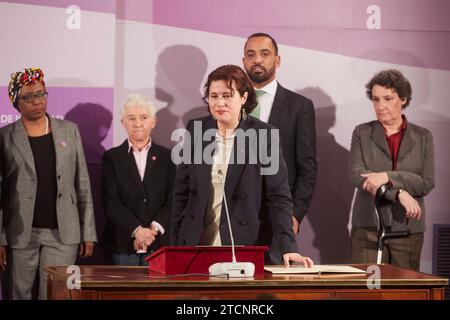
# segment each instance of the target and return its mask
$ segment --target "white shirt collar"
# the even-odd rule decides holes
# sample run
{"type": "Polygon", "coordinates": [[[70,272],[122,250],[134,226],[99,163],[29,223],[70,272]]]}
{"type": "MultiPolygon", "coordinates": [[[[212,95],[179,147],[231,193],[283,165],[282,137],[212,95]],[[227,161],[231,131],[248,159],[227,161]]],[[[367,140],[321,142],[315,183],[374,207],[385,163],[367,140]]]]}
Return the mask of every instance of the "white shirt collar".
{"type": "Polygon", "coordinates": [[[259,89],[255,88],[255,90],[262,90],[269,94],[273,96],[275,96],[277,88],[277,84],[278,86],[276,79],[273,80],[273,81],[269,83],[265,86],[259,89]]]}
{"type": "MultiPolygon", "coordinates": [[[[143,147],[141,151],[148,151],[150,149],[152,141],[150,137],[150,139],[149,142],[143,147]]],[[[131,150],[139,152],[138,150],[134,150],[133,146],[129,138],[127,138],[128,144],[128,152],[132,151],[131,150]]]]}

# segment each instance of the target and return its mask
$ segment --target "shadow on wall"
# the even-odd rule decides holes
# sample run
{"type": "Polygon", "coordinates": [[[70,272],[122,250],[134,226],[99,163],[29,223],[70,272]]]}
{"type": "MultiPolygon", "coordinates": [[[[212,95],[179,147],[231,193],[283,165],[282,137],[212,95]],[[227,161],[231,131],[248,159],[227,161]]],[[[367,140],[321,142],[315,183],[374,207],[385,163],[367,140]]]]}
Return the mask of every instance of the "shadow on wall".
{"type": "Polygon", "coordinates": [[[171,141],[171,134],[176,128],[185,127],[188,120],[195,118],[204,116],[208,114],[205,106],[201,106],[202,102],[200,93],[208,62],[205,53],[196,47],[189,45],[176,45],[165,48],[160,54],[156,65],[155,94],[156,99],[166,104],[165,106],[157,112],[158,123],[152,136],[155,142],[169,148],[173,147],[178,141],[171,141]]]}
{"type": "MultiPolygon", "coordinates": [[[[413,99],[410,106],[418,106],[425,107],[429,101],[430,90],[431,85],[427,67],[421,58],[410,52],[394,49],[388,49],[384,48],[381,49],[366,51],[360,54],[361,59],[368,59],[368,57],[373,57],[375,61],[378,60],[384,61],[380,57],[387,59],[393,59],[396,57],[402,57],[403,65],[387,64],[381,68],[379,67],[379,63],[375,63],[371,66],[372,70],[368,70],[364,68],[359,67],[359,59],[354,59],[352,67],[352,75],[358,83],[360,83],[361,92],[365,91],[365,85],[378,71],[389,69],[399,69],[411,83],[413,94],[413,99]],[[417,68],[409,72],[405,72],[405,68],[417,68]]],[[[372,107],[370,102],[366,105],[372,107]]]]}
{"type": "MultiPolygon", "coordinates": [[[[101,174],[102,168],[101,166],[103,153],[105,152],[102,142],[107,136],[111,128],[112,118],[112,113],[101,105],[93,103],[79,103],[65,115],[65,119],[76,123],[79,129],[82,140],[90,178],[94,208],[98,241],[102,239],[102,233],[106,221],[103,213],[101,193],[101,174]]],[[[78,258],[76,264],[105,264],[105,257],[103,252],[97,244],[94,250],[94,254],[91,258],[85,259],[78,258]]]]}
{"type": "Polygon", "coordinates": [[[83,144],[86,160],[88,164],[102,164],[102,157],[105,150],[102,144],[103,141],[107,136],[110,130],[113,116],[111,112],[101,105],[93,103],[79,103],[65,115],[65,119],[76,123],[79,129],[83,144]]]}
{"type": "Polygon", "coordinates": [[[328,263],[346,263],[350,261],[350,237],[347,226],[349,220],[351,203],[354,190],[348,181],[347,171],[349,151],[338,144],[329,130],[335,126],[336,118],[336,106],[329,95],[319,88],[309,87],[297,92],[311,99],[315,103],[317,143],[317,152],[318,172],[314,196],[310,208],[306,217],[309,221],[312,228],[314,238],[313,245],[319,252],[321,264],[328,263]]]}

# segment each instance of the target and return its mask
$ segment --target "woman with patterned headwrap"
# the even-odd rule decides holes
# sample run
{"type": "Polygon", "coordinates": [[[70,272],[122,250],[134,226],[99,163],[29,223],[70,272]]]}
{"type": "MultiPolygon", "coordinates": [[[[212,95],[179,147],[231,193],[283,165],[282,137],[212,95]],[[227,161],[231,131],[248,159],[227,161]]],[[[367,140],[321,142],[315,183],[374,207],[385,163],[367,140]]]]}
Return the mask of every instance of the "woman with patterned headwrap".
{"type": "Polygon", "coordinates": [[[1,196],[0,223],[0,270],[7,268],[9,283],[9,292],[13,299],[31,299],[33,284],[39,270],[39,299],[47,299],[47,275],[43,268],[48,265],[69,265],[75,263],[77,252],[86,257],[92,255],[96,234],[89,177],[77,125],[67,121],[51,118],[47,113],[47,93],[42,70],[35,68],[29,68],[12,74],[8,89],[10,100],[22,116],[19,120],[0,129],[0,192],[1,196]]]}

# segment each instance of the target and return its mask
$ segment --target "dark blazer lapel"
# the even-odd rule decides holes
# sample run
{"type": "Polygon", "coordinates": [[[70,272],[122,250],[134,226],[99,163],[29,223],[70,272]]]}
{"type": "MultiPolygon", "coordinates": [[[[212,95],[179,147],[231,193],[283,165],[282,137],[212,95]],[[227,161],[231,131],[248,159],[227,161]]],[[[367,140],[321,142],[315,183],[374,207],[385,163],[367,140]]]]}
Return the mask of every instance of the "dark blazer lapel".
{"type": "Polygon", "coordinates": [[[390,158],[390,153],[384,130],[381,124],[377,121],[376,121],[372,127],[372,129],[371,138],[374,142],[388,157],[389,160],[390,158]]]}
{"type": "Polygon", "coordinates": [[[26,131],[21,120],[15,122],[13,130],[11,132],[11,137],[12,141],[15,145],[19,152],[23,156],[24,161],[30,169],[32,173],[36,176],[33,154],[31,148],[26,131]]]}
{"type": "Polygon", "coordinates": [[[148,179],[149,179],[153,172],[152,168],[153,169],[159,156],[159,151],[156,146],[152,146],[149,150],[147,156],[147,158],[145,172],[143,181],[144,185],[146,184],[148,179]]]}
{"type": "Polygon", "coordinates": [[[134,156],[132,152],[128,152],[128,142],[126,139],[125,142],[121,145],[120,152],[121,150],[120,155],[123,161],[123,163],[126,168],[129,172],[132,179],[140,189],[143,193],[144,191],[143,185],[138,171],[138,170],[134,156]]]}
{"type": "MultiPolygon", "coordinates": [[[[202,137],[196,137],[197,139],[201,139],[201,141],[193,141],[194,145],[201,143],[202,145],[202,153],[201,158],[202,160],[200,165],[193,164],[197,173],[198,185],[204,187],[208,187],[208,191],[211,183],[211,175],[212,161],[217,143],[215,139],[215,134],[210,141],[203,141],[203,134],[209,129],[213,129],[217,130],[217,124],[215,120],[210,116],[207,120],[202,123],[203,126],[202,131],[202,137]],[[207,156],[210,157],[211,163],[207,163],[203,157],[205,157],[203,153],[207,147],[212,152],[210,153],[208,152],[207,156]]],[[[196,150],[195,146],[193,152],[195,152],[196,150]]],[[[192,155],[192,159],[194,159],[194,155],[192,155]]]]}
{"type": "Polygon", "coordinates": [[[407,154],[413,147],[415,145],[414,136],[414,132],[411,128],[411,126],[407,126],[402,138],[399,149],[398,158],[397,162],[404,158],[407,154]]]}
{"type": "Polygon", "coordinates": [[[285,105],[284,101],[286,98],[285,90],[281,85],[277,83],[277,88],[270,114],[268,121],[268,123],[278,128],[282,127],[283,124],[281,122],[282,118],[281,117],[283,114],[283,105],[285,105]]]}

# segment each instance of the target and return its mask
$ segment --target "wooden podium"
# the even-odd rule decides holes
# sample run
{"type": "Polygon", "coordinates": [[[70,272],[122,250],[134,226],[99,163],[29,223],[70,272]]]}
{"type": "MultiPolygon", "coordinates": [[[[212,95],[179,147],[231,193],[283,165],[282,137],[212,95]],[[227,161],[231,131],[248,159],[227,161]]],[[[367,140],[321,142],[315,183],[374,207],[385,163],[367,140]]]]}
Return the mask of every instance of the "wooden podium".
{"type": "MultiPolygon", "coordinates": [[[[208,274],[208,270],[209,266],[217,262],[232,262],[232,250],[231,246],[170,246],[168,247],[162,247],[146,258],[146,260],[149,264],[148,269],[150,274],[156,272],[166,275],[201,274],[208,274]]],[[[235,246],[236,261],[241,262],[252,262],[255,266],[255,274],[264,274],[264,253],[268,250],[268,246],[235,246]]]]}
{"type": "MultiPolygon", "coordinates": [[[[291,299],[296,300],[309,299],[372,299],[377,300],[406,299],[439,300],[444,298],[444,289],[448,284],[448,279],[425,274],[389,265],[379,265],[381,278],[379,279],[380,289],[369,288],[367,284],[373,281],[371,274],[328,274],[324,275],[306,274],[279,275],[268,273],[255,275],[254,278],[237,278],[233,279],[221,278],[211,278],[206,275],[162,276],[158,273],[149,274],[148,267],[100,266],[92,266],[82,265],[80,267],[79,288],[69,289],[67,283],[73,280],[73,274],[67,272],[67,266],[48,266],[44,268],[48,275],[48,299],[75,299],[100,300],[123,299],[145,300],[174,299],[209,299],[232,300],[265,299],[291,299]]],[[[366,270],[370,265],[351,265],[354,267],[366,270]]]]}

